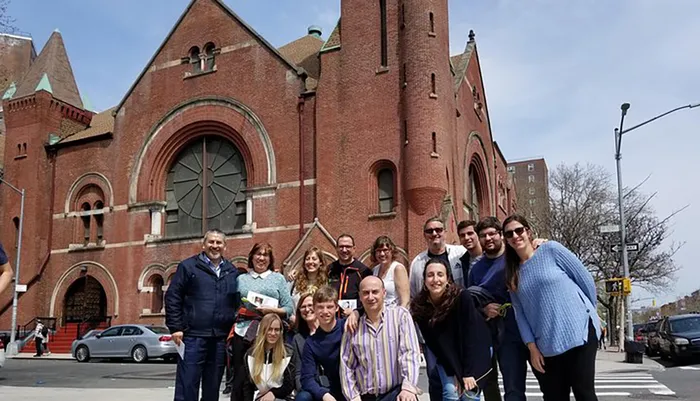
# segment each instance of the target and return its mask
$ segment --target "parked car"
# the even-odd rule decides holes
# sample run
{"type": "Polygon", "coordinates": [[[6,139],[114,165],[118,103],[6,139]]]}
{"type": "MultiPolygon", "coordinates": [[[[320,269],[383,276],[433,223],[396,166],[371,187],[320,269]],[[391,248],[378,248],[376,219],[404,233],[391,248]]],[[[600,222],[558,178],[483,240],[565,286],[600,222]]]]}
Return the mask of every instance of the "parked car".
{"type": "Polygon", "coordinates": [[[127,324],[110,327],[101,332],[89,332],[82,338],[74,341],[71,348],[71,354],[79,362],[86,362],[93,358],[131,358],[134,362],[141,363],[154,358],[174,359],[177,354],[176,348],[169,331],[166,327],[135,324],[127,324]]]}
{"type": "Polygon", "coordinates": [[[660,336],[659,331],[663,318],[649,323],[648,325],[646,337],[647,337],[646,348],[646,352],[647,356],[653,356],[658,355],[659,351],[660,343],[660,336]]]}
{"type": "Polygon", "coordinates": [[[676,362],[695,356],[700,356],[700,314],[687,314],[683,315],[671,316],[664,318],[659,329],[659,352],[662,357],[667,357],[676,362]]]}

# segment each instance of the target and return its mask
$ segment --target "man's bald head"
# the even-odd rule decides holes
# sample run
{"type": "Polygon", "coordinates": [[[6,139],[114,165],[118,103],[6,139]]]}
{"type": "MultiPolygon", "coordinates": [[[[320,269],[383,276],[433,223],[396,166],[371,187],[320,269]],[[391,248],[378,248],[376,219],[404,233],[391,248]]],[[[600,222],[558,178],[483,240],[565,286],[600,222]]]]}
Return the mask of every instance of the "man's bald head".
{"type": "Polygon", "coordinates": [[[362,280],[359,287],[360,299],[365,310],[370,315],[375,315],[383,309],[386,292],[383,280],[376,276],[368,276],[362,280]]]}
{"type": "Polygon", "coordinates": [[[372,275],[373,276],[368,276],[364,278],[361,282],[359,288],[361,292],[363,288],[363,286],[368,285],[379,285],[382,289],[385,288],[384,283],[382,279],[376,276],[372,275]]]}

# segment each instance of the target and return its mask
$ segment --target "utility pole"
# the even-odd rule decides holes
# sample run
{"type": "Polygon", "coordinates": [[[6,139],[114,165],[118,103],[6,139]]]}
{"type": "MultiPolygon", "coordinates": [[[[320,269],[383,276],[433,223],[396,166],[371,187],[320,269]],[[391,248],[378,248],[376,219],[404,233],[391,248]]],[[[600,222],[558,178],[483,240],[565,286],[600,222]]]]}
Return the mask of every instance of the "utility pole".
{"type": "MultiPolygon", "coordinates": [[[[643,126],[667,115],[683,109],[690,109],[700,106],[700,103],[686,105],[675,108],[650,119],[625,130],[623,127],[625,117],[630,107],[630,103],[623,103],[621,106],[621,119],[619,128],[615,128],[615,154],[617,174],[619,216],[620,220],[621,252],[624,279],[629,281],[630,277],[626,237],[626,222],[623,204],[623,188],[621,168],[621,147],[623,134],[627,133],[643,126]]],[[[634,336],[632,315],[630,301],[630,294],[623,294],[624,301],[622,317],[620,330],[621,334],[620,341],[620,350],[624,342],[624,331],[626,325],[627,331],[627,339],[633,341],[634,336]]]]}
{"type": "Polygon", "coordinates": [[[12,322],[10,343],[7,348],[10,355],[15,355],[18,351],[16,344],[17,326],[18,288],[20,280],[21,256],[24,218],[25,190],[17,188],[0,177],[0,182],[5,183],[9,188],[21,195],[20,212],[18,234],[16,259],[14,268],[15,276],[13,292],[12,315],[12,322]]]}

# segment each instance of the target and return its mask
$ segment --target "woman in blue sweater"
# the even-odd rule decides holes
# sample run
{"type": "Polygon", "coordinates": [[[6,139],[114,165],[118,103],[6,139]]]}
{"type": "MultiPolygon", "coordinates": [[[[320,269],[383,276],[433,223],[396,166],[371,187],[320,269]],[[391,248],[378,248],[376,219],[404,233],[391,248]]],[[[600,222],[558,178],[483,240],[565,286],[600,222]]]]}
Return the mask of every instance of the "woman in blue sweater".
{"type": "Polygon", "coordinates": [[[577,401],[597,401],[594,385],[595,360],[600,329],[596,306],[597,301],[595,284],[591,274],[573,253],[555,241],[548,241],[535,250],[532,241],[532,232],[526,218],[513,214],[503,224],[506,241],[506,282],[509,289],[520,333],[529,350],[532,365],[545,401],[568,400],[572,390],[577,401]]]}

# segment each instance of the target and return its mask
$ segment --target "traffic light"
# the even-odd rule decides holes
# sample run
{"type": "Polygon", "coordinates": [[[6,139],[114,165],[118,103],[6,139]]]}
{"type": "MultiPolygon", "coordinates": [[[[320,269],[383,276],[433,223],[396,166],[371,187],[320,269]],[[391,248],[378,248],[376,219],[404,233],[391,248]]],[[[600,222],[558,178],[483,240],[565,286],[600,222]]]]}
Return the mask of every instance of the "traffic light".
{"type": "Polygon", "coordinates": [[[631,282],[629,278],[624,278],[622,282],[623,284],[623,292],[625,295],[629,295],[631,292],[631,282]]]}
{"type": "Polygon", "coordinates": [[[621,295],[623,285],[622,284],[622,280],[624,279],[618,278],[612,278],[614,279],[610,279],[606,280],[605,284],[606,292],[610,295],[614,296],[618,296],[621,295]]]}

